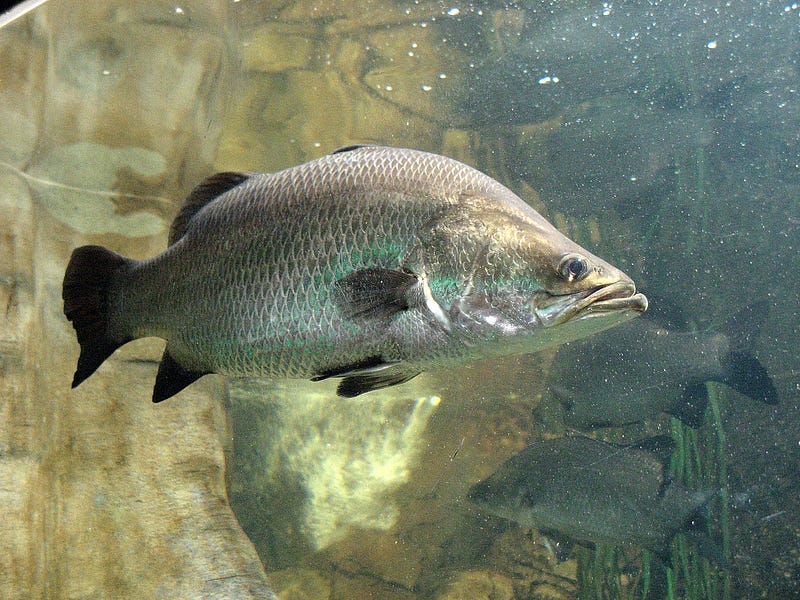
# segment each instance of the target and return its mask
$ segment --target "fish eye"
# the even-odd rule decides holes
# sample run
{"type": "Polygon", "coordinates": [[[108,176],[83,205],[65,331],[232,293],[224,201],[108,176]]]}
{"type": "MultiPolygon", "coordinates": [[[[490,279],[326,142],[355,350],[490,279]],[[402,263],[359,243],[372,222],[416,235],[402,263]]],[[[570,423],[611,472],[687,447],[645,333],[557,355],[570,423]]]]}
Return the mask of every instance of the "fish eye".
{"type": "Polygon", "coordinates": [[[587,260],[582,256],[574,254],[564,256],[559,264],[558,271],[561,277],[570,282],[580,280],[588,274],[589,270],[589,265],[587,260]]]}

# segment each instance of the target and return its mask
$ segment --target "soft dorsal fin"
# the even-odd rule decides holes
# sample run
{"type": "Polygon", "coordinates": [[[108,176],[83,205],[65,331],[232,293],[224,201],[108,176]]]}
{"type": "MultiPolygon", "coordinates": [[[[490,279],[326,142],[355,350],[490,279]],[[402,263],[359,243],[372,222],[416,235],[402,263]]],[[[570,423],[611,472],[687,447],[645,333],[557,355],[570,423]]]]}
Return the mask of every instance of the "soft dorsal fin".
{"type": "Polygon", "coordinates": [[[375,144],[351,144],[353,145],[344,146],[336,149],[329,154],[337,154],[349,152],[363,148],[372,146],[375,144]]]}
{"type": "Polygon", "coordinates": [[[173,244],[182,237],[189,222],[197,212],[210,202],[222,194],[237,186],[250,177],[252,173],[238,172],[220,172],[205,179],[189,194],[180,210],[176,216],[170,228],[168,245],[173,244]]]}

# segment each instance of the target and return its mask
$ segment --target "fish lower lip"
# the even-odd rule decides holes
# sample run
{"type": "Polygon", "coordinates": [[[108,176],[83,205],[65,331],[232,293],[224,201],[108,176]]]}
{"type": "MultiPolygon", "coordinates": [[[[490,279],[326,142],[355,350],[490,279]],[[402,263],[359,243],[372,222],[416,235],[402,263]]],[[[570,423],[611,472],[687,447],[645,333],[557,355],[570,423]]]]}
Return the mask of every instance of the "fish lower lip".
{"type": "Polygon", "coordinates": [[[643,294],[635,292],[635,284],[623,281],[614,283],[595,289],[553,298],[534,309],[542,322],[547,326],[562,324],[576,317],[582,318],[599,315],[627,311],[643,312],[647,309],[648,303],[647,299],[643,294]],[[547,312],[555,313],[548,317],[547,312]]]}
{"type": "Polygon", "coordinates": [[[610,311],[615,312],[623,310],[632,310],[638,312],[645,312],[648,306],[648,300],[643,294],[635,292],[635,286],[631,283],[619,282],[599,289],[587,296],[585,300],[589,302],[586,308],[589,312],[603,312],[610,311]]]}

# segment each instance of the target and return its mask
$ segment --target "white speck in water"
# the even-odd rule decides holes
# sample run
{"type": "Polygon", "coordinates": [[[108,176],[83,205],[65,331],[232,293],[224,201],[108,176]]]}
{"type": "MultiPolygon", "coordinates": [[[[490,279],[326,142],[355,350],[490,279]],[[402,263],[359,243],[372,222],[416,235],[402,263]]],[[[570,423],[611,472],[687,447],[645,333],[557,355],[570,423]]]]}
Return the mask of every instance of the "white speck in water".
{"type": "Polygon", "coordinates": [[[717,48],[717,41],[715,40],[710,40],[706,45],[708,49],[713,49],[717,48]]]}
{"type": "Polygon", "coordinates": [[[430,91],[433,89],[431,85],[426,84],[422,84],[424,85],[421,85],[421,89],[426,92],[430,91]]]}
{"type": "Polygon", "coordinates": [[[541,77],[538,81],[539,84],[543,85],[548,84],[552,82],[552,80],[551,76],[543,76],[545,77],[541,77]]]}
{"type": "Polygon", "coordinates": [[[460,14],[460,10],[456,7],[452,7],[447,11],[447,15],[450,16],[456,16],[460,14]]]}

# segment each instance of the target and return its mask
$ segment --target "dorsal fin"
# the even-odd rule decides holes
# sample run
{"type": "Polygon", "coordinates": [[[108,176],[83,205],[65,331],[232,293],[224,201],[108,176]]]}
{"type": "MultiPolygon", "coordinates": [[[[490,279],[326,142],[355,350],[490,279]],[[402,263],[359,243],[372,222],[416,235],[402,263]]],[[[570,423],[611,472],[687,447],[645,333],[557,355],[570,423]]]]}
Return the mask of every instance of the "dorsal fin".
{"type": "Polygon", "coordinates": [[[363,148],[367,147],[374,146],[374,144],[354,144],[338,148],[331,152],[330,154],[337,154],[349,152],[363,148]]]}
{"type": "Polygon", "coordinates": [[[170,230],[168,244],[172,245],[183,236],[189,222],[199,210],[220,195],[237,186],[250,177],[251,173],[239,172],[221,172],[210,176],[204,180],[189,194],[180,210],[173,221],[170,230]]]}

